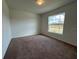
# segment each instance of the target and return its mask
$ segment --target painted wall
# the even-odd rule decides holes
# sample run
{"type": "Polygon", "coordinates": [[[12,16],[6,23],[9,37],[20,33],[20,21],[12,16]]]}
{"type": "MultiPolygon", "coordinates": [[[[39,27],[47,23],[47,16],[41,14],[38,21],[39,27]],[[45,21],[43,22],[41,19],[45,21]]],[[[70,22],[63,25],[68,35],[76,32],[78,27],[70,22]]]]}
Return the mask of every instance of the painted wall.
{"type": "Polygon", "coordinates": [[[15,10],[11,10],[10,12],[11,20],[11,24],[12,36],[13,38],[27,36],[32,35],[39,34],[40,28],[40,24],[39,26],[40,21],[39,16],[36,14],[24,11],[21,11],[17,10],[19,11],[15,10]]]}
{"type": "Polygon", "coordinates": [[[11,33],[10,24],[9,11],[8,7],[5,1],[6,0],[2,0],[2,56],[3,58],[5,54],[9,44],[11,39],[11,33]]]}
{"type": "Polygon", "coordinates": [[[41,23],[42,21],[42,23],[41,27],[42,25],[41,29],[41,33],[42,33],[49,36],[56,38],[59,40],[69,43],[76,46],[77,37],[76,39],[77,35],[76,36],[77,32],[76,34],[77,27],[76,29],[77,25],[76,26],[77,22],[77,9],[76,11],[77,7],[76,9],[77,5],[76,7],[76,2],[73,2],[69,4],[61,7],[50,12],[45,13],[41,15],[42,19],[41,23]],[[62,13],[60,12],[65,12],[66,13],[65,17],[64,30],[63,35],[61,35],[53,33],[49,33],[48,30],[48,16],[53,15],[58,13],[62,13]]]}

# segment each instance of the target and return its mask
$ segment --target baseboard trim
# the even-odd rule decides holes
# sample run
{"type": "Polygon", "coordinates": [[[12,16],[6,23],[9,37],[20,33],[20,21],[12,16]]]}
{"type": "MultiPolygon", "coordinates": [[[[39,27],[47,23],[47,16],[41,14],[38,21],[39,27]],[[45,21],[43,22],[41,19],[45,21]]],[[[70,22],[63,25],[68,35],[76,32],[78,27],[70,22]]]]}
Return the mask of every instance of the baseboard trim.
{"type": "Polygon", "coordinates": [[[33,35],[25,35],[27,36],[23,35],[25,36],[19,36],[11,38],[14,39],[26,37],[38,35],[40,34],[35,34],[33,35]]]}
{"type": "Polygon", "coordinates": [[[65,44],[69,45],[73,47],[77,48],[77,46],[70,44],[61,40],[58,40],[59,39],[46,35],[41,33],[38,35],[41,35],[46,36],[50,38],[55,39],[65,44]]]}
{"type": "Polygon", "coordinates": [[[7,49],[3,58],[4,59],[6,54],[7,54],[7,52],[11,43],[12,39],[11,39],[7,49]]]}

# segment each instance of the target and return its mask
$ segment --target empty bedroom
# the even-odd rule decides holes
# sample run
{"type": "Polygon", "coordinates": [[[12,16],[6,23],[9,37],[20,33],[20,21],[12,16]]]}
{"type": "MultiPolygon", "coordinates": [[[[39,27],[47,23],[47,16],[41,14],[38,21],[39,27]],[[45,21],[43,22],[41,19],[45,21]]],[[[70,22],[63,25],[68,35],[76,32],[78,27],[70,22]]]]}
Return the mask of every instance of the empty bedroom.
{"type": "Polygon", "coordinates": [[[75,0],[2,0],[2,58],[5,59],[77,59],[77,1],[75,0]]]}

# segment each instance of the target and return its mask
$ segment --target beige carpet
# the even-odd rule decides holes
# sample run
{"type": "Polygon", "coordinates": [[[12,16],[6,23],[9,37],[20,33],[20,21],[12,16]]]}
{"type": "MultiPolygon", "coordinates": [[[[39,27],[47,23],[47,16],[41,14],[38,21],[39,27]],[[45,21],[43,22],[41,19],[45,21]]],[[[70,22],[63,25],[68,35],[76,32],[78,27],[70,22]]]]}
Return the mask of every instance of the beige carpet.
{"type": "Polygon", "coordinates": [[[6,54],[4,58],[5,59],[77,59],[77,54],[76,56],[77,51],[76,53],[76,48],[71,46],[72,45],[68,45],[64,43],[62,43],[62,42],[48,37],[40,35],[37,35],[33,36],[25,37],[13,39],[12,40],[6,54]]]}

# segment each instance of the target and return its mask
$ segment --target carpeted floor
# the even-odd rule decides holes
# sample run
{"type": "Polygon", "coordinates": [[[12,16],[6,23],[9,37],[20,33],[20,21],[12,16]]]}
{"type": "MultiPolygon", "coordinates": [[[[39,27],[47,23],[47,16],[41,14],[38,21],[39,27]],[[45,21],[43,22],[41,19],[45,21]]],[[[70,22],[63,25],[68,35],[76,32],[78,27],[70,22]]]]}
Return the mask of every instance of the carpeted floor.
{"type": "Polygon", "coordinates": [[[73,47],[70,45],[65,44],[60,41],[53,39],[50,38],[45,36],[40,35],[37,35],[33,36],[25,37],[13,39],[12,40],[6,54],[4,58],[5,59],[77,59],[77,55],[76,54],[77,52],[75,47],[73,47]]]}

